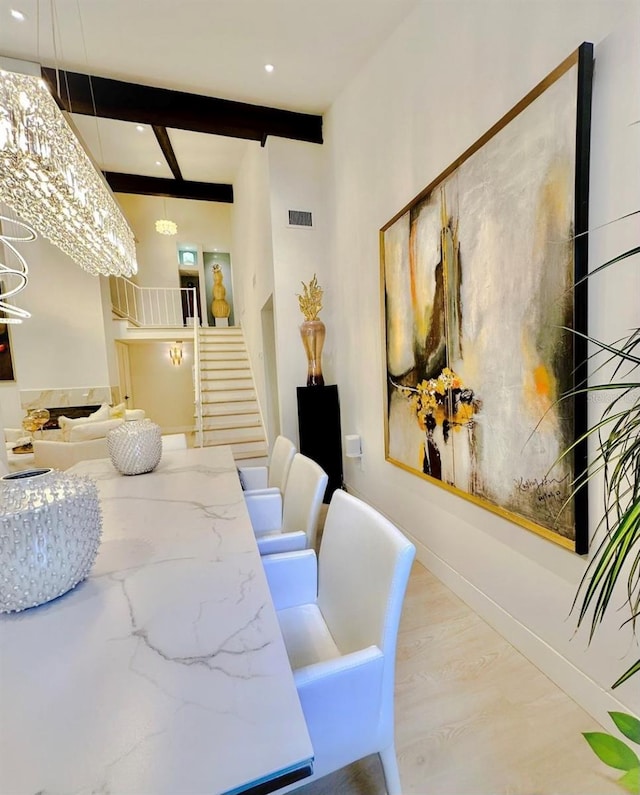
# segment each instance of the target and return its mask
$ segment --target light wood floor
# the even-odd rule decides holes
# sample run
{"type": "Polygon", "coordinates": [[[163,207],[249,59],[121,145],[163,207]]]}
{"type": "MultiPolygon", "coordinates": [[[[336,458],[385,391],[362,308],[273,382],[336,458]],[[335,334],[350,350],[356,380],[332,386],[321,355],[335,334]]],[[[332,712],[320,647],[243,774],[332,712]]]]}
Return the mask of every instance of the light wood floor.
{"type": "MultiPolygon", "coordinates": [[[[583,710],[419,563],[415,563],[411,574],[399,633],[396,676],[396,743],[404,795],[621,795],[624,791],[615,783],[616,773],[597,760],[580,734],[602,728],[583,710]]],[[[385,795],[381,766],[376,755],[299,789],[300,795],[385,795]]]]}

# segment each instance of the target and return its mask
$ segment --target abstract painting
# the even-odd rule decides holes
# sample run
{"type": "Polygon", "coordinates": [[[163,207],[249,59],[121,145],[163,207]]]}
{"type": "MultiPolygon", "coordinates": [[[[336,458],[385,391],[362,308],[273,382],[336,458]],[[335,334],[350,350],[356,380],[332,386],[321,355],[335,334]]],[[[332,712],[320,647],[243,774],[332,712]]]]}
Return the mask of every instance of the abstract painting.
{"type": "Polygon", "coordinates": [[[592,46],[585,43],[380,230],[385,334],[387,400],[385,421],[386,459],[581,554],[587,551],[586,495],[572,496],[574,482],[584,469],[586,452],[581,442],[565,457],[586,424],[586,403],[561,397],[584,376],[585,345],[579,332],[586,333],[586,245],[589,137],[592,46]]]}
{"type": "MultiPolygon", "coordinates": [[[[11,342],[9,334],[9,324],[3,321],[8,315],[0,308],[0,381],[14,381],[14,372],[11,348],[11,342]]],[[[6,283],[0,279],[0,296],[4,294],[6,283]]]]}
{"type": "Polygon", "coordinates": [[[8,325],[0,320],[0,381],[12,381],[15,379],[12,359],[11,348],[8,325]]]}

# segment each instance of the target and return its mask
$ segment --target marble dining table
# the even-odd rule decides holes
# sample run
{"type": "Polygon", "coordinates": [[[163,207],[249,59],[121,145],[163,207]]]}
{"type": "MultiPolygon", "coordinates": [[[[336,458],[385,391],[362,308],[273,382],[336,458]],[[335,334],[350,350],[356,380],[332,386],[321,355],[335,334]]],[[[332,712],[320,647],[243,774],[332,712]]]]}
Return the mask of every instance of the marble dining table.
{"type": "Polygon", "coordinates": [[[165,452],[153,473],[122,477],[107,459],[82,462],[70,471],[93,477],[98,487],[103,516],[103,532],[98,556],[88,578],[67,594],[47,604],[0,618],[0,793],[7,795],[186,795],[251,792],[266,793],[312,774],[313,751],[241,490],[230,448],[204,448],[165,452]]]}

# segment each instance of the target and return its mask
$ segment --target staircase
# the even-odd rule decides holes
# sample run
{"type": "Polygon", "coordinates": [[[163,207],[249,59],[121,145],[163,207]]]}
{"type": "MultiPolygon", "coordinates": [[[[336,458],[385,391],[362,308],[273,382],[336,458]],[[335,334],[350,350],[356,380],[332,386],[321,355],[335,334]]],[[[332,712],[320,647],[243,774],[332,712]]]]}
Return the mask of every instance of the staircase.
{"type": "Polygon", "coordinates": [[[200,392],[203,421],[203,446],[230,445],[235,459],[262,458],[268,455],[267,441],[247,352],[241,327],[224,328],[199,328],[200,392]]]}

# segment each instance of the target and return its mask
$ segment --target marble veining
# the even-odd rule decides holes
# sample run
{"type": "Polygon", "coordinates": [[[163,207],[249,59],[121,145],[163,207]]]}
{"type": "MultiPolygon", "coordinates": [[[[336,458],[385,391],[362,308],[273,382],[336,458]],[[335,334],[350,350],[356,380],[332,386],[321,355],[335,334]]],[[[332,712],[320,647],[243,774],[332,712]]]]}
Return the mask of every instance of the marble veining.
{"type": "Polygon", "coordinates": [[[226,448],[165,452],[155,472],[136,476],[119,476],[108,459],[84,462],[73,469],[96,480],[103,510],[103,543],[89,578],[72,592],[47,605],[3,618],[0,627],[1,694],[0,749],[0,791],[14,795],[124,793],[167,795],[223,792],[309,760],[313,753],[230,451],[226,448]]]}
{"type": "Polygon", "coordinates": [[[69,406],[98,405],[105,403],[112,403],[113,389],[109,386],[101,386],[99,387],[80,387],[37,390],[33,389],[27,390],[20,390],[20,401],[22,409],[26,410],[37,408],[61,408],[69,406]]]}

